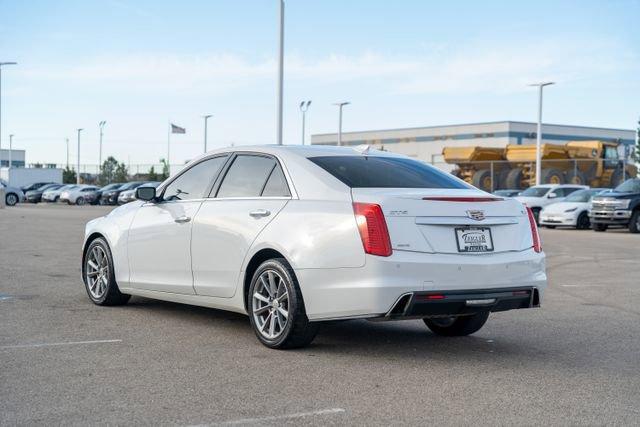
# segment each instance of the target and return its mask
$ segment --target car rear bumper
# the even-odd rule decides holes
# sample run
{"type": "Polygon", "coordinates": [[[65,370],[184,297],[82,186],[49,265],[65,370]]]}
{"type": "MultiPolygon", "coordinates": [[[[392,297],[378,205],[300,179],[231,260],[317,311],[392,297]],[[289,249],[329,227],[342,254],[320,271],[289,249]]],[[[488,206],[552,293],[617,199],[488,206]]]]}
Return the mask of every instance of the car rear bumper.
{"type": "MultiPolygon", "coordinates": [[[[432,293],[446,295],[462,295],[500,289],[536,289],[538,305],[542,300],[547,283],[544,254],[529,250],[523,251],[476,255],[433,254],[404,251],[395,251],[391,257],[368,256],[364,267],[356,268],[318,269],[295,269],[305,302],[305,309],[310,320],[327,320],[331,319],[384,317],[397,305],[400,298],[408,294],[414,296],[432,293]]],[[[454,302],[451,296],[447,302],[454,302]]],[[[429,313],[420,316],[425,318],[429,313]]]]}

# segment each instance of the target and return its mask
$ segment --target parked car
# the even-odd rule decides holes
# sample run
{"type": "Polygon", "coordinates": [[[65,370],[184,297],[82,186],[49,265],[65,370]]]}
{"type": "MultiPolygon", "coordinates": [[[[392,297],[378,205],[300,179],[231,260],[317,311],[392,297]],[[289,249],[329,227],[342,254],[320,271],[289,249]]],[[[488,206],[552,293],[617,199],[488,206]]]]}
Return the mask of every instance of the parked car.
{"type": "Polygon", "coordinates": [[[99,187],[90,185],[80,185],[75,188],[67,190],[61,192],[59,201],[66,202],[71,205],[74,204],[79,205],[83,205],[87,203],[87,197],[94,198],[88,195],[94,193],[99,189],[99,187]]]}
{"type": "Polygon", "coordinates": [[[95,204],[106,204],[103,201],[102,196],[105,192],[117,189],[123,185],[125,184],[121,183],[112,183],[102,187],[97,191],[95,192],[95,196],[94,200],[90,203],[95,204]]]}
{"type": "Polygon", "coordinates": [[[21,188],[22,190],[25,194],[29,191],[36,190],[48,184],[56,184],[52,182],[37,182],[39,183],[34,183],[27,186],[24,186],[21,188]]]}
{"type": "Polygon", "coordinates": [[[566,197],[564,202],[554,203],[543,208],[540,214],[540,224],[548,228],[554,228],[557,226],[567,226],[574,227],[578,229],[586,229],[590,228],[589,210],[592,198],[596,195],[609,190],[605,188],[590,188],[576,191],[566,197]]]}
{"type": "Polygon", "coordinates": [[[521,192],[515,199],[519,201],[531,209],[537,222],[539,221],[539,215],[541,210],[546,206],[553,203],[557,203],[562,201],[570,194],[576,191],[589,188],[588,186],[567,184],[545,184],[543,185],[533,186],[521,192]]]}
{"type": "Polygon", "coordinates": [[[27,202],[32,203],[38,203],[42,201],[42,196],[44,192],[50,190],[54,190],[62,187],[64,184],[46,184],[36,189],[26,192],[25,197],[27,202]]]}
{"type": "Polygon", "coordinates": [[[5,204],[8,206],[14,206],[18,203],[25,201],[25,196],[21,189],[13,186],[9,186],[7,182],[3,180],[0,180],[0,187],[4,188],[5,196],[5,204]]]}
{"type": "Polygon", "coordinates": [[[504,189],[500,190],[497,190],[493,192],[493,194],[498,196],[505,197],[514,197],[520,194],[522,190],[516,189],[504,189]]]}
{"type": "Polygon", "coordinates": [[[87,223],[82,251],[82,275],[90,301],[98,305],[123,305],[133,295],[247,313],[258,340],[270,348],[302,347],[312,342],[321,321],[361,318],[385,320],[419,318],[435,333],[446,337],[474,334],[484,325],[492,311],[538,307],[546,287],[545,260],[532,211],[513,199],[496,198],[432,166],[402,155],[360,148],[308,146],[255,146],[209,152],[193,161],[157,188],[137,187],[137,200],[87,223]]]}
{"type": "Polygon", "coordinates": [[[75,184],[68,184],[56,189],[45,190],[41,197],[43,202],[55,203],[59,201],[62,192],[74,189],[79,186],[75,184]]]}
{"type": "Polygon", "coordinates": [[[103,191],[101,198],[101,204],[110,205],[117,205],[118,199],[121,192],[128,190],[134,189],[143,184],[143,180],[134,182],[125,183],[118,187],[114,189],[103,191]]]}
{"type": "Polygon", "coordinates": [[[633,233],[640,233],[640,178],[629,179],[618,186],[612,191],[597,196],[593,198],[590,213],[590,217],[593,230],[601,232],[606,231],[609,226],[617,226],[628,227],[629,231],[633,233]]]}
{"type": "MultiPolygon", "coordinates": [[[[118,202],[117,200],[118,205],[125,204],[136,200],[136,189],[132,189],[130,190],[122,191],[118,197],[118,202]]],[[[144,187],[151,187],[156,188],[161,182],[146,182],[137,188],[144,187]]]]}

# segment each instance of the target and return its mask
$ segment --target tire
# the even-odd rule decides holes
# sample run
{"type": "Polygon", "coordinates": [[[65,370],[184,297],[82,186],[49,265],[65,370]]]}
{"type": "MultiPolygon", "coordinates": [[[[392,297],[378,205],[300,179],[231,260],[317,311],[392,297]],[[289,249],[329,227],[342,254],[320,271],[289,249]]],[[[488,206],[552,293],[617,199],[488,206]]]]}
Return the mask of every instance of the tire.
{"type": "Polygon", "coordinates": [[[304,347],[310,344],[316,336],[319,324],[310,322],[307,317],[301,292],[294,272],[286,260],[282,258],[275,258],[263,262],[253,275],[247,298],[247,306],[251,324],[255,334],[262,344],[272,349],[287,349],[304,347]],[[260,294],[260,298],[253,297],[260,294]]]}
{"type": "Polygon", "coordinates": [[[560,170],[554,169],[543,169],[541,172],[541,178],[540,182],[544,184],[565,184],[565,179],[564,174],[560,170]]]}
{"type": "Polygon", "coordinates": [[[482,169],[475,172],[472,178],[472,185],[481,190],[489,192],[491,191],[492,183],[491,175],[491,171],[487,169],[482,169]]]}
{"type": "Polygon", "coordinates": [[[571,169],[565,173],[565,177],[566,183],[570,184],[579,185],[586,185],[587,180],[585,174],[579,170],[575,170],[571,169]]]}
{"type": "Polygon", "coordinates": [[[437,335],[450,337],[457,336],[466,336],[475,333],[483,327],[489,316],[489,311],[484,311],[468,316],[461,316],[450,318],[426,318],[422,320],[430,330],[437,335]]]}
{"type": "Polygon", "coordinates": [[[76,200],[76,205],[81,206],[85,205],[86,203],[84,197],[78,197],[76,200]]]}
{"type": "Polygon", "coordinates": [[[541,208],[531,208],[536,224],[537,225],[539,226],[539,218],[541,210],[541,208]]]}
{"type": "Polygon", "coordinates": [[[19,201],[17,194],[13,193],[7,193],[5,197],[5,202],[7,206],[15,206],[19,201]]]}
{"type": "Polygon", "coordinates": [[[545,225],[544,227],[548,228],[549,229],[554,229],[557,227],[554,225],[545,225]]]}
{"type": "Polygon", "coordinates": [[[635,209],[637,210],[634,210],[630,219],[629,225],[628,227],[630,232],[633,233],[640,233],[640,209],[635,209]]]}
{"type": "Polygon", "coordinates": [[[589,229],[591,225],[589,217],[587,212],[582,212],[579,216],[577,220],[576,227],[577,229],[582,230],[589,229]]]}
{"type": "Polygon", "coordinates": [[[506,175],[505,182],[505,187],[508,189],[521,189],[522,187],[523,170],[520,168],[513,168],[515,169],[510,169],[506,175]]]}
{"type": "Polygon", "coordinates": [[[595,223],[593,224],[592,225],[592,229],[597,232],[604,232],[607,230],[608,226],[607,224],[595,223]]]}
{"type": "Polygon", "coordinates": [[[130,298],[130,295],[121,293],[115,280],[113,261],[111,252],[107,243],[103,238],[97,238],[89,244],[84,256],[82,272],[86,290],[90,299],[94,304],[104,306],[114,306],[126,304],[130,298]],[[96,256],[99,254],[103,255],[100,257],[96,256]],[[96,264],[99,268],[94,267],[96,264]]]}
{"type": "Polygon", "coordinates": [[[58,203],[59,201],[59,196],[55,196],[57,197],[54,197],[53,203],[58,203]]]}

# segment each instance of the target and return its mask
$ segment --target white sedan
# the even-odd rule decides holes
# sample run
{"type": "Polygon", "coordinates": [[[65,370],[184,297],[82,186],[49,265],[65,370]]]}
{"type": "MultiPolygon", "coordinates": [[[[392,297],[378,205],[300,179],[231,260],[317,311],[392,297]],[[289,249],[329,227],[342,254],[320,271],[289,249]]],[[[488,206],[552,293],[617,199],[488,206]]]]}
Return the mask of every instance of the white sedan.
{"type": "Polygon", "coordinates": [[[320,321],[361,318],[382,320],[422,319],[435,334],[446,336],[470,335],[482,328],[491,312],[540,306],[546,284],[545,259],[532,212],[517,201],[489,195],[440,170],[408,157],[366,149],[306,146],[256,146],[210,152],[186,165],[182,171],[155,188],[137,188],[137,201],[121,206],[104,217],[90,221],[86,227],[82,255],[82,277],[90,300],[99,305],[124,304],[133,295],[246,313],[260,342],[271,348],[303,347],[313,341],[320,321]]]}
{"type": "Polygon", "coordinates": [[[557,226],[568,226],[580,229],[586,229],[590,228],[589,211],[591,200],[594,196],[609,189],[601,188],[590,188],[576,191],[569,195],[564,201],[546,206],[542,210],[540,214],[539,223],[548,228],[554,228],[557,226]]]}
{"type": "Polygon", "coordinates": [[[81,185],[69,189],[61,192],[59,197],[59,201],[68,203],[70,205],[75,204],[81,206],[86,204],[88,198],[92,198],[89,195],[99,190],[99,187],[90,185],[81,185]]]}

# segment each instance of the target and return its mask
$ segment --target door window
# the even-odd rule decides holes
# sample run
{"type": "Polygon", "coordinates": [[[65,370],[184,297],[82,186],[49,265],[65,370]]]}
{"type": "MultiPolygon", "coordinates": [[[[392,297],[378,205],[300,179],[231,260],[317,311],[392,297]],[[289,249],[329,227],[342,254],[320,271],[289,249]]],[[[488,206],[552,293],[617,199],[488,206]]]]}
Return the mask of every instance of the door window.
{"type": "Polygon", "coordinates": [[[163,199],[168,201],[202,199],[204,194],[226,160],[227,156],[218,156],[198,163],[183,173],[167,186],[164,192],[163,199]]]}
{"type": "Polygon", "coordinates": [[[272,171],[262,192],[262,197],[290,197],[291,195],[287,183],[286,179],[282,170],[279,165],[276,164],[275,168],[272,171]]]}
{"type": "Polygon", "coordinates": [[[259,197],[261,194],[266,182],[277,163],[274,158],[254,155],[238,155],[233,162],[226,174],[221,184],[217,194],[217,198],[238,197],[259,197]]]}

